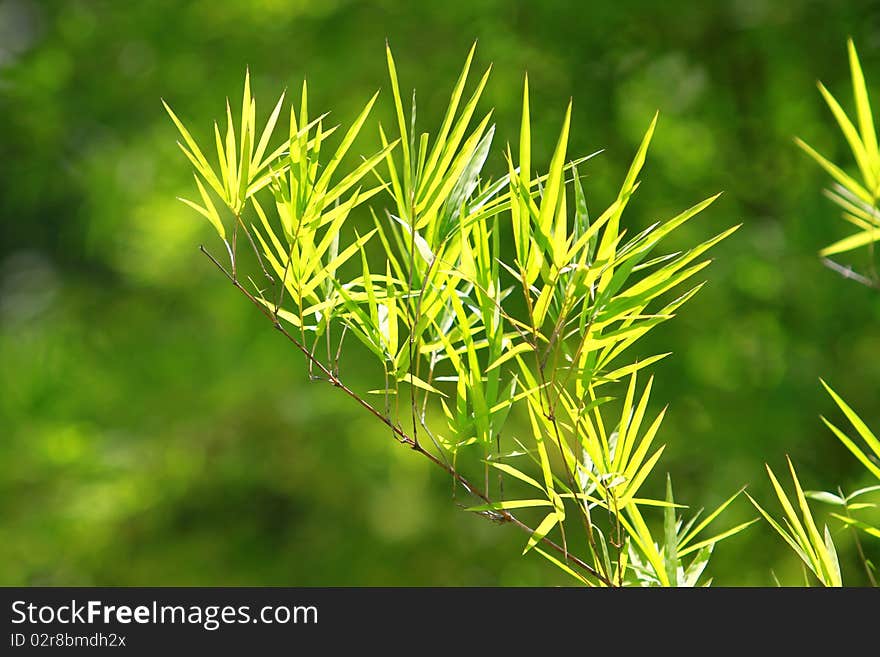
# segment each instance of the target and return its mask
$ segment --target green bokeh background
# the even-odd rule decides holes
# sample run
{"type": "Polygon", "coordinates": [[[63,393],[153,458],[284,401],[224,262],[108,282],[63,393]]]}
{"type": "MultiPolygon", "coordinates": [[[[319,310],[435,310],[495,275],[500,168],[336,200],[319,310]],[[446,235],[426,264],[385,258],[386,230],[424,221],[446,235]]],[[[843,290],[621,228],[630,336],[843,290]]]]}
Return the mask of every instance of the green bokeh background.
{"type": "MultiPolygon", "coordinates": [[[[312,105],[348,122],[376,87],[384,87],[382,114],[389,115],[383,44],[391,40],[404,87],[418,87],[421,126],[435,126],[468,48],[478,38],[477,64],[495,66],[482,106],[496,108],[497,144],[516,140],[522,73],[529,71],[536,162],[547,162],[568,97],[574,98],[572,153],[606,149],[585,171],[588,200],[594,213],[610,202],[642,133],[658,107],[662,116],[639,192],[624,220],[635,229],[669,216],[718,190],[725,196],[675,238],[681,248],[742,221],[742,229],[715,249],[704,290],[640,346],[640,353],[675,352],[656,367],[654,404],[671,405],[660,438],[669,445],[651,486],[660,491],[665,469],[672,473],[678,498],[696,507],[715,505],[743,485],[775,509],[763,469],[764,461],[779,470],[790,453],[807,488],[867,485],[865,472],[819,422],[819,413],[838,416],[817,380],[822,375],[875,427],[879,427],[880,296],[823,268],[815,252],[848,230],[821,192],[826,176],[791,144],[793,134],[847,163],[846,146],[814,86],[819,78],[851,109],[845,39],[855,38],[872,93],[880,94],[880,7],[869,1],[579,2],[268,0],[241,2],[154,0],[148,3],[0,0],[0,585],[555,585],[569,582],[538,557],[519,557],[525,536],[461,511],[451,500],[449,481],[425,461],[394,444],[375,422],[331,389],[307,382],[302,358],[217,273],[195,247],[213,243],[210,225],[174,199],[192,193],[192,179],[160,100],[165,97],[200,136],[222,115],[225,95],[237,99],[246,65],[264,113],[280,92],[308,77],[312,105]]],[[[771,568],[786,583],[801,582],[798,565],[767,525],[759,524],[717,547],[710,569],[718,585],[771,585],[771,568]]],[[[837,531],[846,584],[864,584],[849,534],[837,531]]],[[[342,372],[353,385],[378,387],[354,360],[342,372]]],[[[729,525],[756,515],[744,498],[730,508],[729,525]]],[[[861,251],[847,261],[864,269],[868,254],[861,251]]]]}

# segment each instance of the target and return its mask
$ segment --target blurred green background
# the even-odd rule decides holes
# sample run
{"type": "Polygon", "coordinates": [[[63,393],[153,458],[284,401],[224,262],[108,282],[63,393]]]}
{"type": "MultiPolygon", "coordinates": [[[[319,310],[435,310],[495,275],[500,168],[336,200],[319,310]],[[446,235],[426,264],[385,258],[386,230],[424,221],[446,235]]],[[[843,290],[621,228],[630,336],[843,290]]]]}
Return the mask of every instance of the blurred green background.
{"type": "MultiPolygon", "coordinates": [[[[741,221],[744,228],[715,249],[706,289],[641,345],[642,353],[675,352],[656,367],[655,404],[671,404],[660,438],[669,445],[653,482],[659,491],[664,468],[672,472],[678,498],[694,506],[715,505],[743,485],[775,510],[762,464],[780,469],[791,454],[808,489],[867,484],[864,471],[820,423],[819,413],[837,416],[817,377],[824,376],[874,427],[880,427],[876,392],[880,381],[880,296],[823,268],[815,252],[847,231],[822,193],[826,176],[791,143],[794,134],[847,163],[846,145],[814,86],[819,78],[851,109],[845,39],[855,38],[872,93],[880,94],[880,9],[874,1],[732,0],[721,2],[517,2],[454,0],[432,3],[287,0],[113,2],[0,0],[0,585],[528,585],[569,583],[538,557],[519,557],[525,536],[458,510],[444,474],[391,441],[375,422],[333,391],[307,381],[303,361],[218,274],[195,247],[214,240],[210,225],[174,199],[192,193],[192,179],[160,100],[165,97],[201,137],[222,113],[225,95],[237,100],[246,65],[264,113],[284,87],[295,89],[308,77],[313,107],[333,110],[336,121],[349,121],[375,88],[386,87],[383,39],[391,40],[404,87],[418,87],[421,126],[436,126],[467,49],[478,38],[477,64],[495,66],[482,106],[496,108],[497,144],[516,140],[522,73],[529,71],[535,148],[546,164],[567,100],[574,97],[572,152],[607,151],[588,165],[586,187],[592,212],[609,204],[655,108],[662,115],[640,190],[624,221],[640,228],[722,189],[726,195],[675,239],[683,247],[741,221]]],[[[718,585],[771,584],[771,568],[787,583],[799,582],[799,567],[767,525],[759,524],[717,548],[710,569],[718,585]]],[[[848,533],[838,532],[846,584],[864,584],[848,533]]],[[[757,515],[744,498],[732,506],[728,524],[757,515]]],[[[342,374],[358,386],[377,386],[351,363],[342,374]]],[[[856,252],[849,262],[863,269],[868,255],[856,252]]]]}

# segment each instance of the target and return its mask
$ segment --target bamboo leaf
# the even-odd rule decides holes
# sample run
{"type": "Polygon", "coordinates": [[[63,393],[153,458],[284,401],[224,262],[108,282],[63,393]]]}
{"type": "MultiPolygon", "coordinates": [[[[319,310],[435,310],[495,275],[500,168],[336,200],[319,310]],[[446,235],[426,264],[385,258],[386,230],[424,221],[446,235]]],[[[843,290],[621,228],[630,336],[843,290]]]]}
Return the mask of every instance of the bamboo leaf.
{"type": "Polygon", "coordinates": [[[671,478],[667,472],[666,497],[666,501],[671,505],[664,509],[665,558],[665,564],[667,576],[673,585],[678,585],[678,574],[677,576],[679,558],[678,551],[678,539],[676,531],[676,515],[674,506],[674,499],[671,478]]]}
{"type": "Polygon", "coordinates": [[[864,145],[861,140],[860,135],[836,100],[820,81],[817,85],[819,90],[832,112],[853,153],[862,175],[868,186],[872,188],[875,186],[874,175],[871,169],[870,162],[864,145]]]}
{"type": "Polygon", "coordinates": [[[506,510],[547,506],[553,506],[550,501],[543,499],[526,499],[524,500],[515,500],[499,502],[494,502],[490,504],[485,504],[466,508],[465,510],[475,512],[489,510],[506,510]]]}
{"type": "Polygon", "coordinates": [[[631,505],[627,507],[627,513],[632,521],[632,525],[621,516],[621,522],[650,563],[659,582],[664,586],[672,586],[672,583],[667,576],[662,557],[657,548],[649,530],[637,506],[631,505]]]}
{"type": "Polygon", "coordinates": [[[573,577],[581,583],[588,586],[592,586],[591,582],[558,559],[538,547],[534,547],[535,551],[565,572],[573,577]]]}
{"type": "MultiPolygon", "coordinates": [[[[564,179],[564,170],[571,117],[572,105],[570,101],[567,108],[561,131],[550,163],[548,179],[543,192],[537,223],[545,235],[553,235],[552,224],[563,189],[564,179]]],[[[551,255],[557,266],[561,266],[561,262],[564,257],[563,245],[551,243],[551,255]]]]}
{"type": "Polygon", "coordinates": [[[617,369],[603,375],[603,379],[616,381],[633,374],[639,370],[644,368],[670,355],[671,352],[655,355],[617,369]]]}
{"type": "Polygon", "coordinates": [[[522,553],[525,554],[539,543],[550,531],[557,523],[558,519],[555,512],[551,512],[546,516],[534,531],[522,553]]]}
{"type": "Polygon", "coordinates": [[[635,190],[637,184],[636,180],[645,162],[647,153],[659,116],[659,111],[654,116],[645,134],[628,171],[627,175],[619,193],[618,198],[610,215],[598,248],[597,258],[602,259],[615,255],[613,247],[619,237],[619,220],[624,207],[635,190]]]}
{"type": "Polygon", "coordinates": [[[685,579],[684,586],[689,587],[696,587],[698,581],[709,561],[714,544],[709,544],[700,550],[697,555],[688,567],[685,573],[685,579]]]}
{"type": "MultiPolygon", "coordinates": [[[[880,441],[846,402],[823,380],[820,380],[822,384],[859,434],[879,459],[880,457],[880,441]]],[[[876,470],[871,470],[877,475],[880,479],[880,475],[876,470]]]]}
{"type": "Polygon", "coordinates": [[[820,416],[820,418],[832,431],[837,437],[847,448],[865,467],[870,472],[880,479],[880,467],[873,463],[859,446],[854,443],[850,438],[825,418],[820,416]]]}
{"type": "Polygon", "coordinates": [[[183,138],[188,148],[200,167],[204,170],[210,171],[210,167],[207,160],[197,144],[189,132],[167,103],[162,99],[163,106],[169,115],[183,138]]]}
{"type": "Polygon", "coordinates": [[[862,530],[868,534],[877,538],[880,538],[880,528],[874,527],[866,523],[847,516],[835,513],[830,514],[841,521],[842,521],[849,526],[852,526],[862,530]]]}
{"type": "Polygon", "coordinates": [[[764,518],[785,541],[798,556],[804,564],[806,564],[811,570],[814,569],[813,562],[801,546],[800,542],[791,534],[788,532],[766,511],[748,493],[744,493],[747,497],[764,518]]]}
{"type": "Polygon", "coordinates": [[[411,157],[403,106],[400,93],[396,66],[391,51],[390,47],[386,41],[386,57],[389,76],[391,84],[395,110],[399,132],[402,151],[404,176],[404,189],[411,189],[411,157]]]}
{"type": "Polygon", "coordinates": [[[680,551],[679,556],[683,558],[693,552],[701,550],[707,547],[712,546],[724,539],[734,536],[759,520],[759,517],[748,521],[744,522],[704,540],[698,542],[680,551]]]}
{"type": "Polygon", "coordinates": [[[489,465],[526,483],[544,492],[544,488],[534,479],[523,473],[517,469],[505,463],[490,461],[489,465]]]}
{"type": "Polygon", "coordinates": [[[407,372],[406,374],[398,379],[401,382],[408,383],[423,390],[448,398],[448,395],[447,395],[433,386],[411,373],[407,372]]]}
{"type": "Polygon", "coordinates": [[[829,530],[827,524],[824,527],[824,544],[828,555],[828,559],[830,563],[830,573],[832,580],[836,586],[842,586],[842,579],[837,552],[829,530]]]}
{"type": "Polygon", "coordinates": [[[691,531],[685,534],[679,544],[680,549],[686,547],[694,537],[700,533],[704,529],[726,509],[745,489],[740,489],[721,504],[698,525],[691,531]]]}
{"type": "Polygon", "coordinates": [[[839,183],[854,194],[863,201],[867,203],[872,204],[874,200],[871,194],[861,185],[835,165],[821,155],[801,139],[796,138],[795,143],[801,148],[835,179],[839,183]]]}
{"type": "Polygon", "coordinates": [[[496,369],[509,360],[514,358],[518,355],[535,349],[531,345],[525,342],[520,342],[513,346],[506,348],[503,354],[489,365],[486,369],[486,373],[496,369]]]}
{"type": "Polygon", "coordinates": [[[342,159],[348,151],[358,135],[370,112],[380,92],[376,91],[346,133],[331,159],[326,165],[321,176],[315,184],[316,193],[322,193],[328,188],[330,180],[340,163],[342,159]]]}
{"type": "Polygon", "coordinates": [[[817,561],[817,557],[810,540],[804,528],[788,498],[768,464],[764,465],[777,496],[784,510],[786,516],[797,538],[798,542],[810,559],[811,568],[815,568],[817,561]]]}
{"type": "Polygon", "coordinates": [[[860,232],[840,240],[825,248],[819,252],[820,256],[825,257],[849,251],[874,242],[880,241],[880,229],[873,229],[860,232]]]}
{"type": "Polygon", "coordinates": [[[878,162],[878,146],[869,98],[863,73],[853,41],[849,39],[847,44],[850,63],[852,80],[859,124],[862,140],[869,158],[874,162],[878,162]]]}
{"type": "Polygon", "coordinates": [[[524,77],[519,146],[519,169],[522,182],[525,186],[530,186],[531,168],[531,143],[530,120],[529,95],[528,75],[524,77]]]}
{"type": "Polygon", "coordinates": [[[461,99],[477,45],[475,41],[469,52],[464,65],[450,97],[446,112],[436,139],[423,171],[425,176],[430,178],[442,152],[445,148],[447,139],[461,99]]]}
{"type": "Polygon", "coordinates": [[[872,486],[865,487],[857,490],[847,496],[847,501],[854,499],[864,494],[880,490],[880,485],[874,485],[872,486]]]}
{"type": "Polygon", "coordinates": [[[282,92],[265,126],[255,151],[253,155],[252,166],[256,172],[261,171],[269,162],[269,160],[263,161],[263,156],[265,153],[282,109],[285,96],[285,92],[282,92]]]}

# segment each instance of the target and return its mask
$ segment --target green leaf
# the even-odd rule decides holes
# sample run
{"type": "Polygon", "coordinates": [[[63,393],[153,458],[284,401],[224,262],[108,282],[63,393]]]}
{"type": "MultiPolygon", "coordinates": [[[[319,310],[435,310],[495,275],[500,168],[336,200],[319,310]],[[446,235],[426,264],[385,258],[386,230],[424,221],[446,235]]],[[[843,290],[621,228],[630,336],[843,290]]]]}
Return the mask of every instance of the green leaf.
{"type": "Polygon", "coordinates": [[[217,210],[204,187],[196,175],[195,180],[204,204],[204,208],[186,199],[180,198],[180,200],[207,218],[224,241],[226,240],[225,228],[217,210]]]}
{"type": "Polygon", "coordinates": [[[838,586],[842,586],[842,579],[837,552],[827,525],[824,525],[824,543],[828,556],[830,567],[830,574],[832,579],[838,586]]]}
{"type": "Polygon", "coordinates": [[[860,131],[866,152],[872,161],[877,162],[878,158],[878,144],[868,95],[865,80],[853,41],[849,39],[847,44],[850,63],[851,73],[860,131]]]}
{"type": "Polygon", "coordinates": [[[873,229],[856,233],[838,241],[820,251],[819,254],[824,257],[850,251],[865,245],[880,241],[880,229],[873,229]]]}
{"type": "Polygon", "coordinates": [[[768,512],[763,509],[758,502],[747,493],[745,493],[746,496],[764,518],[785,541],[804,563],[813,570],[813,559],[805,552],[797,538],[787,531],[777,522],[773,518],[768,512]]]}
{"type": "Polygon", "coordinates": [[[493,467],[522,481],[544,492],[544,488],[534,479],[523,473],[517,469],[505,463],[491,461],[487,463],[492,467],[493,467]]]}
{"type": "Polygon", "coordinates": [[[781,487],[772,470],[767,466],[767,472],[786,515],[786,522],[792,533],[788,532],[777,523],[750,497],[749,498],[759,511],[794,550],[805,564],[816,576],[823,585],[840,587],[839,569],[836,565],[836,552],[828,548],[825,540],[818,531],[790,458],[787,460],[796,494],[797,502],[801,514],[800,518],[781,487]]]}
{"type": "Polygon", "coordinates": [[[751,520],[744,522],[704,540],[695,543],[684,549],[679,553],[679,557],[683,558],[693,552],[704,549],[708,546],[713,546],[720,541],[735,535],[742,531],[759,520],[759,517],[751,520]]]}
{"type": "MultiPolygon", "coordinates": [[[[474,149],[470,158],[445,202],[449,210],[450,221],[460,217],[462,207],[471,197],[479,182],[481,172],[489,153],[496,126],[492,125],[474,149]]],[[[451,226],[440,230],[439,239],[445,239],[451,231],[451,226]]]]}
{"type": "Polygon", "coordinates": [[[765,465],[769,477],[776,493],[777,497],[783,508],[787,518],[793,529],[797,537],[799,544],[813,557],[810,561],[815,562],[815,554],[811,552],[812,546],[808,535],[789,500],[774,474],[769,465],[765,465]]]}
{"type": "Polygon", "coordinates": [[[524,353],[535,350],[533,346],[525,342],[521,342],[506,348],[501,356],[494,361],[486,368],[486,373],[496,369],[509,360],[514,358],[518,355],[524,353]]]}
{"type": "Polygon", "coordinates": [[[880,528],[874,527],[864,522],[836,513],[832,513],[831,515],[842,521],[849,526],[852,526],[860,529],[868,534],[877,538],[880,538],[880,528]]]}
{"type": "Polygon", "coordinates": [[[530,537],[526,546],[524,549],[522,554],[526,553],[538,544],[550,531],[559,521],[555,512],[550,512],[541,522],[530,537]]]}
{"type": "Polygon", "coordinates": [[[279,98],[267,122],[253,156],[252,165],[256,172],[261,171],[265,166],[269,164],[269,160],[263,161],[263,156],[265,153],[282,109],[285,93],[283,92],[279,98]]]}
{"type": "Polygon", "coordinates": [[[525,75],[523,87],[522,110],[520,130],[519,151],[519,167],[521,180],[526,186],[530,185],[531,171],[531,142],[530,119],[529,96],[528,75],[525,75]]]}
{"type": "Polygon", "coordinates": [[[835,180],[862,200],[867,203],[872,204],[874,200],[871,194],[861,185],[835,165],[821,155],[801,139],[795,137],[795,143],[801,148],[831,175],[835,180]]]}
{"type": "MultiPolygon", "coordinates": [[[[679,558],[678,551],[678,539],[676,531],[676,515],[674,506],[664,508],[665,557],[665,564],[667,576],[673,585],[678,585],[678,578],[677,574],[679,558]]],[[[666,496],[666,500],[670,505],[674,505],[674,501],[671,478],[667,472],[666,496]]]]}
{"type": "Polygon", "coordinates": [[[445,148],[448,136],[452,126],[464,89],[477,44],[475,41],[469,52],[462,70],[452,92],[442,124],[424,169],[424,175],[430,179],[442,152],[445,148]]]}
{"type": "Polygon", "coordinates": [[[683,586],[690,587],[696,587],[698,581],[705,569],[711,556],[714,544],[709,544],[701,549],[688,567],[685,573],[685,581],[683,586]]]}
{"type": "Polygon", "coordinates": [[[315,184],[316,193],[323,193],[329,186],[330,179],[335,171],[355,140],[369,115],[372,108],[380,92],[376,91],[346,133],[331,159],[325,166],[322,175],[315,184]]]}
{"type": "Polygon", "coordinates": [[[553,506],[550,501],[543,499],[527,499],[523,500],[515,500],[499,502],[494,502],[490,504],[485,504],[466,508],[465,510],[475,512],[489,510],[504,510],[539,507],[546,506],[553,506]]]}
{"type": "Polygon", "coordinates": [[[580,582],[588,586],[592,586],[591,582],[558,559],[538,547],[534,547],[535,551],[562,570],[573,577],[580,582]]]}
{"type": "Polygon", "coordinates": [[[229,181],[229,195],[227,199],[230,203],[230,206],[233,211],[237,211],[236,197],[235,193],[238,187],[238,175],[235,128],[234,127],[230,104],[227,97],[226,105],[227,127],[225,141],[226,169],[228,173],[229,181]]]}
{"type": "MultiPolygon", "coordinates": [[[[880,441],[860,418],[833,389],[830,388],[825,381],[820,379],[822,384],[859,434],[877,458],[880,458],[880,441]]],[[[850,441],[842,439],[847,446],[871,472],[880,479],[880,469],[868,460],[867,456],[850,441]]],[[[842,434],[839,431],[835,430],[839,438],[842,434]]],[[[835,428],[825,420],[826,424],[835,428]]]]}
{"type": "Polygon", "coordinates": [[[880,490],[880,485],[874,485],[858,489],[847,496],[847,501],[850,501],[864,494],[880,490]]]}
{"type": "Polygon", "coordinates": [[[870,162],[864,145],[857,131],[839,104],[820,81],[817,86],[836,119],[841,130],[850,146],[863,177],[869,187],[874,187],[874,174],[871,169],[870,162]]]}
{"type": "MultiPolygon", "coordinates": [[[[553,233],[552,222],[556,214],[563,189],[564,181],[564,171],[571,118],[572,103],[569,102],[563,122],[562,128],[550,163],[548,179],[543,192],[537,223],[542,231],[549,236],[553,233]]],[[[554,244],[551,254],[557,262],[557,266],[561,266],[561,260],[564,256],[564,244],[554,244]]]]}
{"type": "Polygon", "coordinates": [[[197,161],[197,165],[205,170],[210,170],[207,160],[188,130],[186,128],[163,98],[162,102],[165,109],[171,118],[184,140],[189,150],[197,161]]]}
{"type": "Polygon", "coordinates": [[[433,386],[411,373],[408,372],[397,380],[401,382],[408,383],[416,387],[442,396],[448,398],[448,395],[447,395],[433,386]]]}
{"type": "Polygon", "coordinates": [[[715,519],[745,490],[740,489],[721,504],[698,525],[691,531],[685,534],[679,544],[679,548],[683,548],[715,519]]]}
{"type": "Polygon", "coordinates": [[[823,417],[819,417],[832,431],[838,438],[871,473],[880,478],[880,468],[870,460],[866,454],[845,434],[823,417]]]}
{"type": "Polygon", "coordinates": [[[316,288],[329,276],[329,272],[335,270],[348,260],[356,252],[376,233],[375,228],[362,236],[360,236],[350,245],[329,262],[325,264],[307,284],[302,287],[301,296],[305,297],[313,293],[316,288]]]}
{"type": "Polygon", "coordinates": [[[660,584],[664,586],[672,586],[665,569],[662,556],[657,549],[653,538],[637,506],[631,505],[627,507],[627,513],[633,523],[627,522],[623,516],[619,516],[622,524],[651,565],[660,584]]]}
{"type": "MultiPolygon", "coordinates": [[[[446,188],[448,184],[450,167],[460,154],[469,159],[468,150],[473,148],[478,141],[492,113],[491,111],[485,116],[480,125],[467,139],[470,144],[459,148],[461,141],[464,137],[478,101],[488,80],[491,70],[491,66],[484,74],[477,87],[466,104],[454,126],[436,167],[430,172],[430,176],[420,187],[417,199],[417,208],[423,208],[430,203],[431,198],[438,199],[437,190],[446,181],[446,188]]],[[[441,202],[448,194],[448,188],[446,194],[439,194],[441,202]]],[[[457,172],[452,178],[457,178],[457,172]]]]}
{"type": "MultiPolygon", "coordinates": [[[[598,248],[597,258],[601,260],[613,256],[615,251],[613,247],[619,236],[619,220],[622,212],[631,195],[635,191],[637,178],[645,162],[647,153],[659,116],[659,112],[654,115],[632,162],[613,209],[610,215],[598,248]]],[[[611,277],[609,272],[605,277],[611,277]]]]}
{"type": "Polygon", "coordinates": [[[402,151],[404,176],[404,189],[411,189],[411,158],[409,142],[407,135],[406,121],[404,117],[404,111],[399,88],[398,77],[395,64],[390,47],[386,41],[386,57],[389,76],[391,84],[395,110],[399,132],[402,151]]]}
{"type": "Polygon", "coordinates": [[[320,208],[322,210],[328,207],[361,180],[365,175],[373,170],[377,164],[389,154],[398,144],[399,140],[395,140],[370,157],[363,160],[361,164],[345,176],[322,196],[322,202],[320,208]]]}
{"type": "Polygon", "coordinates": [[[846,500],[839,496],[826,491],[805,491],[805,495],[810,499],[814,499],[818,501],[837,506],[846,506],[846,500]]]}
{"type": "Polygon", "coordinates": [[[625,366],[604,374],[602,378],[608,380],[615,381],[631,375],[640,370],[670,355],[671,352],[655,355],[625,366]]]}

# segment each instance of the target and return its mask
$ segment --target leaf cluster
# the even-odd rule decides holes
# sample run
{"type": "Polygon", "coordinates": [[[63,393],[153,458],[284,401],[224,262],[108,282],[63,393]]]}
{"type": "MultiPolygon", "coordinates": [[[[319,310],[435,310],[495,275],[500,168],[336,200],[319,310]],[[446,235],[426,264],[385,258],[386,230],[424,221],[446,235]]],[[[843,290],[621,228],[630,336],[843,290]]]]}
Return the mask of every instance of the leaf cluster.
{"type": "Polygon", "coordinates": [[[625,212],[636,194],[658,118],[653,116],[615,198],[603,211],[591,217],[581,173],[590,157],[569,154],[572,106],[566,107],[552,157],[543,168],[533,162],[528,78],[524,85],[518,144],[502,148],[507,172],[495,180],[484,170],[496,136],[491,112],[477,109],[492,68],[488,68],[468,92],[474,49],[467,56],[438,130],[428,133],[419,125],[415,91],[405,107],[393,53],[385,48],[395,123],[390,131],[377,124],[378,146],[368,154],[352,153],[378,97],[374,94],[334,146],[329,145],[339,126],[324,127],[328,114],[311,117],[304,83],[298,109],[289,108],[289,127],[280,143],[272,142],[285,100],[282,94],[257,138],[255,102],[246,76],[238,131],[227,101],[225,138],[215,123],[216,164],[211,164],[186,127],[166,105],[182,137],[181,148],[194,167],[200,201],[183,201],[211,222],[231,258],[228,275],[305,353],[311,365],[391,427],[396,437],[446,469],[466,494],[477,498],[470,510],[528,530],[524,551],[542,555],[585,585],[696,585],[716,543],[743,530],[748,522],[704,538],[701,534],[737,496],[732,497],[701,521],[678,519],[670,482],[666,500],[654,500],[640,492],[664,453],[658,437],[665,411],[651,411],[652,377],[640,386],[641,372],[669,354],[630,357],[636,342],[671,317],[701,288],[695,278],[709,263],[706,252],[737,229],[732,227],[682,252],[664,249],[670,235],[711,205],[717,194],[635,233],[626,228],[625,212]],[[381,368],[384,383],[370,392],[385,400],[381,411],[342,384],[338,371],[345,338],[356,338],[381,368]],[[246,290],[238,260],[245,236],[262,271],[246,290]],[[662,539],[646,516],[662,507],[662,539]],[[536,514],[534,528],[513,514],[536,514]],[[370,229],[359,230],[365,217],[361,207],[369,211],[370,229]]]}

